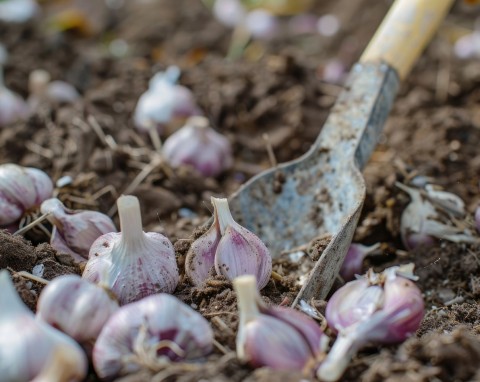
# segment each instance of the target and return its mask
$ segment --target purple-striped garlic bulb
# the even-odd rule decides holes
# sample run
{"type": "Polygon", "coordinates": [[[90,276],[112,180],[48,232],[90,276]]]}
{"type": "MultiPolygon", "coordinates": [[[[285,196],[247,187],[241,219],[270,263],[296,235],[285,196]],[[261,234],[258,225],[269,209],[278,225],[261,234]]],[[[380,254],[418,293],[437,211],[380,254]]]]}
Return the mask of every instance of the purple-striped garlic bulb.
{"type": "Polygon", "coordinates": [[[58,251],[70,254],[76,262],[83,262],[87,260],[90,248],[95,240],[104,234],[111,232],[118,232],[112,220],[106,215],[97,211],[81,210],[73,210],[66,208],[60,200],[56,198],[51,198],[44,201],[40,207],[42,214],[48,214],[47,218],[52,223],[54,227],[52,232],[50,244],[58,251]]]}
{"type": "Polygon", "coordinates": [[[87,373],[87,359],[81,347],[71,338],[42,321],[36,319],[33,313],[25,306],[17,293],[7,270],[1,270],[0,275],[0,368],[2,381],[11,381],[26,382],[34,380],[38,377],[37,381],[69,382],[76,381],[83,381],[87,373]],[[56,377],[52,379],[42,379],[47,369],[54,369],[56,377]],[[60,349],[65,356],[62,360],[57,361],[55,355],[60,349]]]}
{"type": "Polygon", "coordinates": [[[83,345],[88,345],[96,340],[103,327],[113,313],[118,310],[119,305],[105,289],[84,279],[76,275],[64,275],[55,278],[44,288],[37,303],[37,317],[43,321],[67,334],[78,342],[83,345]]]}
{"type": "Polygon", "coordinates": [[[53,183],[49,176],[44,172],[38,169],[30,167],[24,167],[13,164],[2,164],[0,167],[0,226],[5,226],[16,222],[29,210],[38,207],[43,201],[52,196],[53,188],[53,183]]]}
{"type": "Polygon", "coordinates": [[[267,248],[260,238],[253,233],[234,221],[229,208],[227,199],[211,197],[214,210],[214,221],[210,229],[193,243],[186,257],[186,273],[196,286],[202,286],[213,266],[217,275],[222,275],[231,281],[241,275],[255,275],[259,289],[265,288],[270,278],[272,270],[272,261],[271,256],[267,248]]]}
{"type": "Polygon", "coordinates": [[[236,341],[237,356],[241,361],[246,362],[255,367],[267,367],[278,370],[302,371],[308,375],[312,374],[317,365],[324,357],[328,339],[318,324],[308,316],[291,308],[283,307],[266,306],[260,298],[257,288],[257,283],[253,274],[237,277],[233,282],[234,288],[236,293],[239,312],[239,326],[236,341]]]}
{"type": "Polygon", "coordinates": [[[422,293],[412,280],[415,278],[411,272],[412,268],[408,266],[390,268],[379,274],[369,271],[364,277],[348,283],[335,292],[327,304],[326,317],[329,326],[338,336],[333,346],[325,359],[317,371],[317,377],[322,381],[335,381],[339,380],[356,352],[368,343],[390,344],[401,342],[413,335],[419,326],[424,314],[424,304],[422,293]]]}
{"type": "Polygon", "coordinates": [[[233,162],[231,146],[227,138],[213,130],[209,125],[208,118],[199,116],[189,118],[184,126],[170,136],[165,142],[163,150],[164,157],[173,167],[177,167],[181,165],[187,165],[192,167],[199,173],[204,176],[217,176],[225,170],[231,167],[233,162]]]}
{"type": "Polygon", "coordinates": [[[108,233],[99,237],[91,246],[88,261],[84,270],[82,277],[90,281],[109,288],[116,296],[121,305],[133,302],[150,295],[162,292],[172,293],[175,289],[179,280],[179,274],[173,246],[167,238],[159,233],[151,232],[147,233],[143,232],[139,200],[133,196],[121,196],[117,201],[121,229],[120,233],[108,233]]]}
{"type": "Polygon", "coordinates": [[[197,312],[173,296],[166,294],[157,294],[143,299],[137,302],[123,306],[111,317],[103,329],[95,344],[93,352],[93,363],[98,376],[102,378],[110,379],[134,372],[144,367],[157,371],[175,362],[200,358],[209,354],[213,346],[213,332],[207,320],[197,312]]]}

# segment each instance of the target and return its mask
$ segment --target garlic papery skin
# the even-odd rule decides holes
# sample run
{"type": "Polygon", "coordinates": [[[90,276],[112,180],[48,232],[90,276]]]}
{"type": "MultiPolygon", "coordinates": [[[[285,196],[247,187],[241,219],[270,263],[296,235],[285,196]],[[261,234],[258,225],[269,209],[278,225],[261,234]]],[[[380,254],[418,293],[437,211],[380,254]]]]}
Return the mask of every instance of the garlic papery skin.
{"type": "Polygon", "coordinates": [[[53,183],[48,175],[44,172],[38,169],[29,167],[23,167],[13,164],[2,164],[0,167],[0,226],[4,226],[18,221],[27,210],[37,206],[52,195],[53,191],[53,183]]]}
{"type": "Polygon", "coordinates": [[[424,301],[421,293],[411,279],[405,278],[401,268],[397,267],[391,267],[379,275],[369,271],[365,277],[348,283],[343,287],[336,291],[327,304],[326,316],[329,327],[338,333],[336,341],[325,359],[317,371],[317,377],[323,381],[336,381],[340,379],[351,359],[359,349],[370,342],[382,344],[398,343],[413,335],[419,326],[424,314],[424,301]]]}
{"type": "Polygon", "coordinates": [[[176,84],[181,72],[177,66],[169,66],[166,71],[157,73],[150,81],[149,88],[139,99],[134,114],[134,122],[137,129],[146,132],[156,128],[160,133],[163,127],[176,119],[182,120],[190,116],[197,115],[203,115],[200,109],[196,104],[193,95],[189,89],[183,86],[176,84]]]}
{"type": "Polygon", "coordinates": [[[257,281],[257,287],[260,290],[266,286],[270,278],[272,270],[272,258],[265,244],[253,233],[235,222],[230,211],[227,199],[217,198],[212,197],[211,200],[217,216],[222,238],[218,244],[215,256],[215,267],[217,274],[222,275],[231,281],[239,276],[246,275],[254,275],[257,281]]]}
{"type": "Polygon", "coordinates": [[[2,269],[0,276],[0,375],[1,381],[9,381],[24,382],[30,381],[40,374],[50,361],[56,349],[63,348],[70,353],[72,362],[63,362],[57,365],[58,374],[67,373],[69,379],[62,379],[61,382],[80,381],[85,378],[87,371],[87,360],[80,346],[72,339],[42,321],[36,320],[34,315],[22,302],[15,289],[7,271],[2,269]]]}
{"type": "Polygon", "coordinates": [[[452,217],[461,215],[463,203],[457,196],[452,197],[447,195],[448,193],[436,191],[434,194],[430,189],[426,194],[421,190],[409,187],[399,183],[395,185],[410,195],[411,201],[402,213],[400,230],[403,243],[407,249],[413,249],[420,245],[432,245],[435,239],[442,239],[454,242],[476,243],[480,242],[479,237],[474,237],[470,231],[464,227],[456,225],[455,221],[452,217]]]}
{"type": "Polygon", "coordinates": [[[214,217],[214,222],[207,232],[194,241],[191,245],[187,253],[185,261],[185,270],[186,274],[193,284],[198,287],[202,286],[207,279],[211,270],[215,265],[215,254],[221,238],[220,229],[217,217],[215,212],[214,217]]]}
{"type": "Polygon", "coordinates": [[[157,294],[143,299],[139,301],[122,307],[112,316],[103,329],[95,344],[93,352],[93,364],[99,377],[109,379],[134,372],[143,367],[158,371],[173,362],[189,360],[206,356],[211,352],[213,345],[213,332],[207,320],[191,308],[173,296],[166,294],[157,294]]]}
{"type": "Polygon", "coordinates": [[[54,226],[51,238],[51,244],[57,251],[71,254],[75,261],[80,262],[88,260],[89,251],[94,241],[102,235],[111,232],[118,232],[112,220],[106,215],[97,211],[81,210],[73,210],[66,208],[60,200],[56,198],[51,198],[42,202],[40,209],[43,214],[48,214],[48,219],[54,226]]]}
{"type": "Polygon", "coordinates": [[[185,125],[180,129],[171,135],[165,142],[163,150],[163,154],[166,160],[174,167],[185,165],[193,167],[197,172],[204,176],[216,176],[232,166],[233,162],[231,146],[227,138],[213,130],[209,125],[208,118],[198,116],[189,118],[185,125]]]}
{"type": "Polygon", "coordinates": [[[118,310],[119,306],[117,302],[112,298],[106,290],[76,275],[65,275],[53,279],[43,290],[39,298],[37,305],[37,318],[60,330],[82,344],[87,344],[88,342],[95,341],[103,327],[113,313],[118,310]]]}
{"type": "Polygon", "coordinates": [[[326,344],[328,340],[316,322],[309,317],[291,308],[268,307],[263,304],[258,293],[255,277],[251,275],[237,277],[233,282],[234,288],[236,293],[239,312],[239,327],[236,340],[237,357],[243,362],[247,362],[254,367],[261,367],[266,366],[276,370],[302,371],[310,375],[317,363],[323,358],[326,344]]]}
{"type": "Polygon", "coordinates": [[[161,292],[172,293],[175,289],[179,280],[179,274],[173,246],[169,240],[161,234],[152,232],[144,233],[142,227],[139,200],[133,196],[121,196],[117,201],[118,210],[120,218],[121,233],[108,233],[100,237],[93,243],[89,254],[89,258],[82,276],[85,279],[109,288],[116,296],[121,305],[136,301],[149,295],[161,292]]]}

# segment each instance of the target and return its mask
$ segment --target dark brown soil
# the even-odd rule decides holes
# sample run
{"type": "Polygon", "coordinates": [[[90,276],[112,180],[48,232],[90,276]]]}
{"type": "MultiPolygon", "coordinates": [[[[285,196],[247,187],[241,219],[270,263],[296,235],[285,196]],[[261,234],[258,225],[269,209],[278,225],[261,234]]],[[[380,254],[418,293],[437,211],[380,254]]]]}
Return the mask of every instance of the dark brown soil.
{"type": "MultiPolygon", "coordinates": [[[[89,33],[77,29],[62,33],[47,28],[43,19],[16,26],[0,24],[0,40],[11,54],[5,70],[6,85],[26,97],[28,72],[38,68],[48,69],[54,79],[68,80],[82,92],[83,99],[73,106],[44,103],[29,120],[0,129],[0,163],[10,162],[44,169],[54,180],[69,174],[74,180],[72,185],[58,190],[59,197],[70,207],[111,211],[117,197],[128,188],[139,172],[154,158],[149,138],[134,131],[131,115],[152,74],[174,63],[182,68],[181,83],[192,89],[199,103],[217,129],[223,132],[234,145],[235,167],[216,179],[200,177],[188,169],[173,170],[165,165],[157,165],[137,188],[129,191],[140,198],[145,229],[164,233],[174,243],[181,270],[191,241],[203,232],[198,228],[209,216],[209,195],[229,195],[252,176],[271,166],[262,134],[267,133],[279,163],[302,155],[315,139],[342,86],[321,81],[322,70],[331,58],[340,58],[348,68],[357,59],[389,6],[384,0],[317,1],[315,13],[334,13],[341,21],[341,30],[335,37],[283,36],[267,43],[251,43],[240,60],[225,60],[230,32],[214,20],[199,0],[160,0],[156,2],[127,1],[124,7],[114,11],[106,9],[102,2],[86,1],[84,6],[96,8],[89,33]],[[128,44],[128,55],[118,58],[109,53],[109,43],[119,38],[128,44]],[[113,150],[93,130],[95,120],[119,145],[113,150]]],[[[408,181],[417,175],[431,178],[432,182],[464,198],[470,215],[480,203],[480,108],[480,66],[477,61],[460,61],[452,56],[451,36],[461,27],[472,28],[475,14],[455,9],[404,85],[373,156],[364,173],[369,191],[355,240],[367,244],[382,242],[385,256],[374,256],[364,264],[379,270],[394,264],[414,262],[426,303],[426,314],[417,335],[399,346],[369,347],[356,356],[342,380],[372,382],[479,381],[480,347],[480,250],[478,246],[440,242],[433,247],[406,252],[399,238],[399,218],[409,198],[394,186],[395,181],[408,181]]],[[[179,364],[154,376],[146,370],[120,379],[126,381],[302,381],[312,380],[297,373],[279,373],[264,369],[253,370],[237,361],[234,354],[237,323],[236,298],[229,281],[213,276],[203,288],[193,288],[184,277],[175,294],[210,320],[219,344],[204,363],[191,368],[179,364]]],[[[20,271],[32,271],[33,267],[43,263],[46,280],[67,273],[81,273],[66,255],[58,254],[41,238],[28,236],[37,246],[0,230],[0,268],[9,268],[21,297],[33,311],[42,286],[14,274],[20,271]]],[[[310,256],[295,264],[286,253],[273,264],[278,275],[261,293],[267,303],[289,305],[297,294],[299,277],[311,266],[310,256]]],[[[329,238],[324,238],[304,249],[314,259],[320,254],[329,238]]],[[[44,13],[52,15],[57,7],[47,2],[44,13]]],[[[322,312],[324,301],[311,301],[322,312]]]]}

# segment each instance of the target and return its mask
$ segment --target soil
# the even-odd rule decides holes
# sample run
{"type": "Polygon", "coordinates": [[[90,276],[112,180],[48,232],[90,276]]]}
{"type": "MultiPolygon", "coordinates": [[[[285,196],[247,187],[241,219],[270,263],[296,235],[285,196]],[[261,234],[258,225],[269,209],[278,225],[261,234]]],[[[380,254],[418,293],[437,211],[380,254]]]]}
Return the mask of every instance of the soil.
{"type": "MultiPolygon", "coordinates": [[[[227,196],[252,176],[271,166],[263,134],[267,133],[277,160],[281,162],[296,158],[309,149],[343,86],[322,79],[323,70],[334,58],[342,61],[347,69],[358,58],[390,4],[382,0],[344,0],[318,1],[313,10],[316,14],[335,13],[342,25],[335,37],[282,35],[270,41],[253,41],[238,60],[225,60],[231,32],[214,20],[201,2],[186,0],[161,0],[154,2],[126,1],[123,6],[110,10],[101,2],[44,2],[44,16],[22,25],[0,24],[0,40],[11,54],[5,69],[6,85],[23,96],[28,96],[27,74],[40,67],[49,71],[53,78],[70,81],[82,94],[82,99],[73,105],[58,105],[43,101],[28,121],[18,122],[0,130],[0,162],[42,168],[55,180],[68,174],[74,182],[55,191],[70,208],[88,208],[110,213],[117,197],[126,190],[140,198],[145,230],[163,233],[174,243],[180,270],[191,242],[205,230],[199,227],[210,217],[209,196],[227,196]],[[181,83],[191,89],[215,128],[225,134],[234,146],[235,167],[215,179],[201,177],[188,168],[172,169],[164,164],[154,166],[138,187],[130,188],[137,174],[155,158],[149,139],[134,130],[131,115],[152,74],[174,63],[182,69],[181,83]],[[88,9],[94,17],[64,31],[54,30],[46,20],[67,5],[88,9]],[[95,131],[96,124],[118,144],[114,147],[95,131]]],[[[371,346],[356,355],[342,381],[478,381],[480,356],[480,246],[440,242],[431,247],[406,252],[399,237],[399,219],[409,197],[394,186],[395,181],[409,182],[418,175],[463,198],[470,216],[480,202],[480,108],[480,67],[475,60],[457,60],[452,53],[452,36],[464,28],[472,28],[476,13],[459,5],[448,17],[441,30],[404,84],[371,160],[364,171],[368,193],[355,241],[367,244],[382,242],[383,255],[367,259],[364,267],[379,270],[395,264],[414,263],[426,304],[425,317],[416,335],[398,346],[371,346]]],[[[249,368],[235,359],[235,335],[238,321],[235,294],[229,281],[217,276],[210,278],[204,288],[193,288],[184,276],[174,294],[206,317],[211,323],[218,343],[213,354],[193,370],[179,364],[155,375],[147,370],[122,378],[118,381],[310,381],[300,374],[249,368]]],[[[66,255],[57,253],[42,235],[28,233],[25,239],[0,231],[0,268],[9,268],[22,299],[33,311],[42,285],[22,278],[16,272],[32,272],[33,266],[44,264],[43,278],[50,279],[63,274],[82,272],[66,255]]],[[[324,237],[304,250],[309,255],[296,263],[288,253],[273,262],[277,275],[261,293],[266,303],[290,305],[299,289],[298,282],[329,240],[324,237]]],[[[325,301],[310,301],[322,313],[325,301]]],[[[87,380],[96,381],[93,371],[87,380]]],[[[163,131],[162,139],[173,131],[163,131]]]]}

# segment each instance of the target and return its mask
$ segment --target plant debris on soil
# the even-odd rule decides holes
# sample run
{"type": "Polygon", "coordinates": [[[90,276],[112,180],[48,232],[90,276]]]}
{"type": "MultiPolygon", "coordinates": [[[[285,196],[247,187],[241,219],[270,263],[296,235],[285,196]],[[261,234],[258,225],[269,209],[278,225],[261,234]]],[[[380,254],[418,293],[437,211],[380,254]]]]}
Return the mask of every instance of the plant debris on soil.
{"type": "MultiPolygon", "coordinates": [[[[314,11],[319,15],[333,12],[341,22],[341,30],[334,36],[286,36],[267,42],[253,42],[239,60],[225,60],[231,32],[217,22],[200,1],[180,0],[162,0],[151,2],[128,1],[119,9],[107,9],[104,2],[86,2],[95,9],[89,32],[51,30],[42,18],[18,25],[0,23],[0,40],[10,52],[4,75],[7,87],[27,97],[27,78],[32,69],[46,69],[54,78],[69,81],[82,93],[82,99],[71,106],[43,102],[29,119],[0,129],[0,163],[12,163],[44,169],[55,181],[69,174],[73,183],[56,189],[57,196],[70,208],[86,208],[112,214],[116,198],[124,192],[139,196],[145,230],[165,234],[174,244],[181,271],[191,242],[205,230],[199,227],[210,217],[210,195],[226,197],[252,176],[271,166],[264,138],[266,132],[278,162],[294,159],[306,152],[318,134],[342,86],[321,80],[322,69],[332,59],[341,58],[347,68],[357,59],[389,7],[388,0],[360,0],[354,5],[348,0],[317,1],[314,11]],[[173,169],[156,161],[150,140],[133,129],[132,113],[152,74],[174,63],[182,69],[180,83],[190,88],[215,128],[224,133],[233,144],[235,165],[217,179],[201,177],[188,168],[173,169]],[[150,170],[136,187],[131,186],[140,172],[148,166],[150,170]],[[126,52],[115,51],[120,41],[126,52]]],[[[420,176],[463,198],[471,215],[480,202],[480,66],[476,60],[459,60],[453,56],[451,36],[454,28],[473,28],[474,15],[455,9],[404,84],[369,164],[364,171],[368,193],[355,241],[367,244],[382,242],[385,255],[367,259],[365,266],[380,270],[392,265],[413,262],[426,303],[426,314],[416,335],[399,346],[371,346],[356,355],[342,380],[371,382],[480,381],[480,246],[439,241],[434,247],[406,251],[401,243],[398,227],[401,213],[409,198],[393,185],[420,176]]],[[[202,288],[193,287],[183,275],[175,295],[207,318],[214,329],[216,344],[214,352],[201,363],[175,365],[157,373],[144,370],[117,380],[122,382],[145,381],[310,381],[299,373],[277,372],[263,368],[255,370],[238,362],[235,355],[235,338],[238,322],[235,292],[227,279],[213,275],[202,288]]],[[[49,280],[64,274],[82,272],[68,257],[51,248],[46,237],[28,232],[25,239],[0,230],[0,268],[8,268],[22,299],[33,311],[43,285],[15,274],[43,264],[43,277],[49,280]]],[[[260,294],[268,304],[291,305],[308,269],[329,241],[323,237],[303,251],[307,255],[293,262],[294,254],[285,254],[274,260],[273,269],[277,275],[260,294]]],[[[326,302],[312,299],[309,303],[323,313],[326,302]]],[[[43,5],[46,16],[55,13],[55,5],[47,2],[43,5]]],[[[88,381],[97,380],[92,371],[88,381]]],[[[301,221],[291,223],[301,229],[301,221]]],[[[173,132],[166,130],[162,139],[173,132]]]]}

